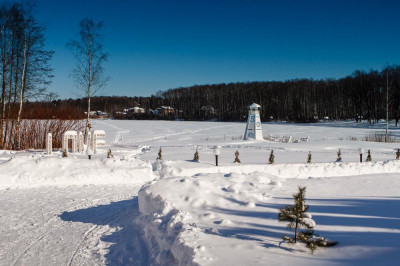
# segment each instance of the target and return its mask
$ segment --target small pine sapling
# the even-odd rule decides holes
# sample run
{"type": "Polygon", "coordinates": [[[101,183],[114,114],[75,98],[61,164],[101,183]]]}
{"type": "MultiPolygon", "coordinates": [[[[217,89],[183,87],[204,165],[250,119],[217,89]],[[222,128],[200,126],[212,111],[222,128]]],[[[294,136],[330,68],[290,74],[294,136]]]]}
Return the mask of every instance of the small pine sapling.
{"type": "Polygon", "coordinates": [[[194,154],[194,159],[193,160],[197,162],[199,162],[199,154],[197,148],[196,149],[196,150],[194,154]]]}
{"type": "Polygon", "coordinates": [[[113,158],[113,155],[111,149],[109,149],[107,153],[107,158],[113,158]]]}
{"type": "Polygon", "coordinates": [[[336,162],[341,162],[342,161],[341,154],[341,149],[339,149],[337,153],[337,158],[336,162]]]}
{"type": "Polygon", "coordinates": [[[68,153],[66,149],[64,149],[62,153],[62,157],[65,158],[69,157],[68,156],[68,153]]]}
{"type": "Polygon", "coordinates": [[[158,154],[157,160],[162,160],[162,148],[160,147],[158,154]]]}
{"type": "Polygon", "coordinates": [[[397,149],[396,156],[396,160],[399,160],[400,158],[400,149],[397,149]]]}
{"type": "Polygon", "coordinates": [[[239,163],[240,165],[241,162],[239,158],[239,154],[238,150],[236,150],[235,155],[234,163],[239,163]]]}
{"type": "Polygon", "coordinates": [[[273,152],[274,152],[272,149],[269,157],[269,164],[273,164],[274,163],[274,159],[275,157],[273,152]]]}
{"type": "Polygon", "coordinates": [[[310,164],[312,159],[311,151],[310,151],[307,158],[307,164],[310,164]]]}
{"type": "Polygon", "coordinates": [[[329,247],[334,246],[339,243],[336,241],[330,241],[314,233],[315,222],[312,218],[311,214],[307,213],[309,206],[305,204],[305,195],[306,187],[298,187],[298,193],[293,195],[294,201],[294,205],[291,205],[281,208],[279,212],[278,217],[279,222],[288,222],[287,227],[290,229],[295,229],[295,234],[294,238],[287,236],[285,236],[282,238],[290,244],[295,243],[299,240],[304,243],[311,250],[312,254],[317,247],[329,247]],[[308,228],[306,230],[298,233],[297,232],[300,227],[308,228]]]}
{"type": "Polygon", "coordinates": [[[283,240],[287,240],[290,243],[296,243],[298,236],[298,229],[301,227],[305,227],[309,229],[313,228],[315,226],[315,222],[309,217],[311,217],[307,212],[309,206],[305,204],[305,197],[306,187],[298,187],[298,193],[293,195],[294,201],[294,205],[289,205],[280,209],[278,216],[279,222],[288,222],[287,227],[291,229],[295,228],[295,234],[294,238],[292,238],[285,236],[283,240]]]}
{"type": "Polygon", "coordinates": [[[367,154],[366,162],[371,162],[372,160],[371,154],[369,149],[368,151],[368,156],[367,154]]]}

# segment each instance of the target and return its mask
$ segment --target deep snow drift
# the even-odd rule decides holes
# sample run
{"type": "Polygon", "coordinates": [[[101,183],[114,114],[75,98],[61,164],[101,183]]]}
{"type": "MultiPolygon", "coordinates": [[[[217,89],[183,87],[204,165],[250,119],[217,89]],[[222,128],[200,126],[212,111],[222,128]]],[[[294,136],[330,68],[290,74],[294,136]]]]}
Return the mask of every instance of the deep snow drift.
{"type": "MultiPolygon", "coordinates": [[[[40,151],[16,152],[0,151],[0,200],[5,203],[0,210],[1,227],[0,256],[1,264],[100,264],[141,265],[152,264],[209,265],[324,264],[395,264],[400,258],[400,249],[397,244],[400,233],[400,162],[394,160],[397,143],[376,143],[351,140],[382,131],[383,124],[369,125],[350,122],[307,124],[263,123],[264,136],[272,135],[274,139],[291,136],[298,143],[285,143],[277,141],[242,141],[245,123],[95,120],[94,129],[103,129],[107,132],[106,145],[89,161],[84,153],[62,158],[60,152],[48,156],[40,151]],[[307,202],[316,224],[316,232],[330,239],[339,241],[339,246],[327,249],[318,249],[313,255],[300,244],[289,245],[281,241],[283,234],[294,235],[276,220],[279,207],[292,203],[291,196],[299,185],[307,187],[307,202]],[[372,163],[359,163],[359,147],[371,150],[372,163]],[[221,145],[220,166],[216,167],[212,150],[215,145],[221,145]],[[241,164],[232,163],[236,149],[240,152],[241,164]],[[267,164],[270,150],[274,150],[275,164],[267,164]],[[196,147],[199,151],[200,163],[192,160],[196,147]],[[106,159],[106,150],[112,148],[114,158],[106,159]],[[335,163],[339,147],[344,161],[335,163]],[[164,161],[155,161],[161,146],[164,161]],[[307,155],[311,150],[313,163],[306,165],[307,155]],[[310,141],[302,141],[309,136],[310,141]]],[[[391,128],[392,134],[399,135],[397,128],[391,128]]]]}
{"type": "MultiPolygon", "coordinates": [[[[345,263],[350,264],[396,264],[399,258],[399,248],[397,243],[400,232],[400,216],[397,211],[400,204],[399,190],[400,186],[399,174],[385,174],[363,175],[317,178],[283,178],[264,172],[255,171],[250,173],[201,173],[190,176],[165,179],[145,186],[139,193],[140,212],[147,218],[142,225],[154,234],[159,234],[164,244],[161,248],[165,248],[166,236],[170,237],[170,248],[174,257],[184,266],[190,259],[201,265],[273,265],[277,264],[296,265],[345,263]],[[277,214],[280,207],[294,203],[291,197],[297,190],[297,186],[307,186],[307,203],[311,206],[309,210],[317,224],[315,228],[316,232],[329,239],[340,241],[338,246],[326,249],[318,249],[312,256],[303,244],[289,245],[282,242],[283,234],[293,236],[293,232],[286,230],[284,225],[277,222],[277,214]]],[[[400,162],[392,167],[398,169],[400,162]]]]}

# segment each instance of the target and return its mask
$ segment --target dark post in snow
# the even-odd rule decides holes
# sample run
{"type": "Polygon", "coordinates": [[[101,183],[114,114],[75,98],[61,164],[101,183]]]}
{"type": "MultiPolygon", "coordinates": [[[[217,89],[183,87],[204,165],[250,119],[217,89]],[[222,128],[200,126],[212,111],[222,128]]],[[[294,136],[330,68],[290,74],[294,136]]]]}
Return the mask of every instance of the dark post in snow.
{"type": "Polygon", "coordinates": [[[216,166],[218,166],[218,156],[220,153],[220,151],[221,147],[219,146],[215,146],[214,149],[213,154],[214,152],[216,162],[216,166]]]}
{"type": "Polygon", "coordinates": [[[88,147],[86,152],[88,156],[88,158],[90,161],[93,154],[93,152],[90,147],[88,147]]]}
{"type": "Polygon", "coordinates": [[[362,161],[362,154],[364,153],[364,149],[363,148],[359,148],[360,160],[361,163],[362,161]]]}

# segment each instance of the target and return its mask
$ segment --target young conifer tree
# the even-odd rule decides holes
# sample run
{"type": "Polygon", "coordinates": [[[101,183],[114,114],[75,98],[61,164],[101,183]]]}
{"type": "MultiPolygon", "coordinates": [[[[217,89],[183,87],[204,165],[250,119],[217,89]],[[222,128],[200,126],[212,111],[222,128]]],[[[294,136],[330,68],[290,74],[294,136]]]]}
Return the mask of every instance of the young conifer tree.
{"type": "Polygon", "coordinates": [[[294,205],[289,205],[280,209],[278,216],[279,222],[284,222],[288,223],[287,227],[291,229],[295,228],[295,234],[294,238],[289,241],[291,242],[297,243],[298,231],[299,227],[305,227],[310,229],[315,226],[315,222],[311,219],[309,215],[307,215],[307,211],[309,207],[305,202],[305,197],[306,187],[298,187],[298,193],[293,195],[294,201],[294,205]]]}
{"type": "Polygon", "coordinates": [[[111,149],[109,149],[107,153],[107,158],[113,158],[113,155],[111,149]]]}
{"type": "Polygon", "coordinates": [[[369,149],[368,151],[368,156],[367,154],[366,162],[371,162],[372,160],[371,154],[369,149]]]}
{"type": "Polygon", "coordinates": [[[68,153],[66,149],[64,149],[62,153],[62,157],[65,158],[69,157],[68,156],[68,153]]]}
{"type": "Polygon", "coordinates": [[[197,148],[196,149],[196,150],[194,154],[194,159],[193,160],[197,162],[199,162],[199,154],[197,148]]]}
{"type": "Polygon", "coordinates": [[[239,158],[239,154],[238,150],[236,150],[235,155],[234,163],[241,163],[240,159],[239,158]]]}
{"type": "Polygon", "coordinates": [[[312,158],[311,151],[310,151],[307,158],[307,164],[310,164],[312,160],[312,158]]]}
{"type": "Polygon", "coordinates": [[[273,164],[274,163],[274,159],[275,157],[273,152],[274,152],[272,149],[269,157],[269,164],[273,164]]]}
{"type": "Polygon", "coordinates": [[[342,161],[341,154],[341,149],[339,149],[337,153],[337,158],[336,162],[341,162],[342,161]]]}
{"type": "Polygon", "coordinates": [[[162,160],[162,148],[160,147],[158,154],[157,160],[162,160]]]}

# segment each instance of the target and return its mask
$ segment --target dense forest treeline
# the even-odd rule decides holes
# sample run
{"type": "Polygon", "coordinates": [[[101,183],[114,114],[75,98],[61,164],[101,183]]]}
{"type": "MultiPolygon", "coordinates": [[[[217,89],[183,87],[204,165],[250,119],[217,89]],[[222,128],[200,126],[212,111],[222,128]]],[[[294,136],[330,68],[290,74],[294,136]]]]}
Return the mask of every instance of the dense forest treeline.
{"type": "MultiPolygon", "coordinates": [[[[172,89],[165,91],[160,91],[149,97],[129,97],[105,96],[92,98],[92,110],[101,110],[114,115],[126,108],[137,106],[153,110],[161,106],[169,106],[181,111],[178,116],[185,119],[196,120],[215,118],[222,121],[234,121],[243,120],[247,114],[247,106],[254,102],[261,104],[261,120],[266,121],[271,119],[298,122],[308,122],[325,117],[336,120],[345,119],[353,119],[358,115],[372,122],[386,118],[386,104],[388,95],[389,118],[398,120],[400,115],[400,66],[395,65],[387,67],[380,71],[374,70],[368,72],[356,70],[353,74],[341,79],[326,79],[322,80],[304,79],[299,79],[284,81],[234,83],[209,85],[197,85],[192,87],[172,89]],[[205,112],[206,107],[211,107],[215,112],[205,112]]],[[[64,109],[72,106],[80,110],[75,114],[83,113],[87,103],[85,99],[56,100],[45,104],[64,109]]]]}

